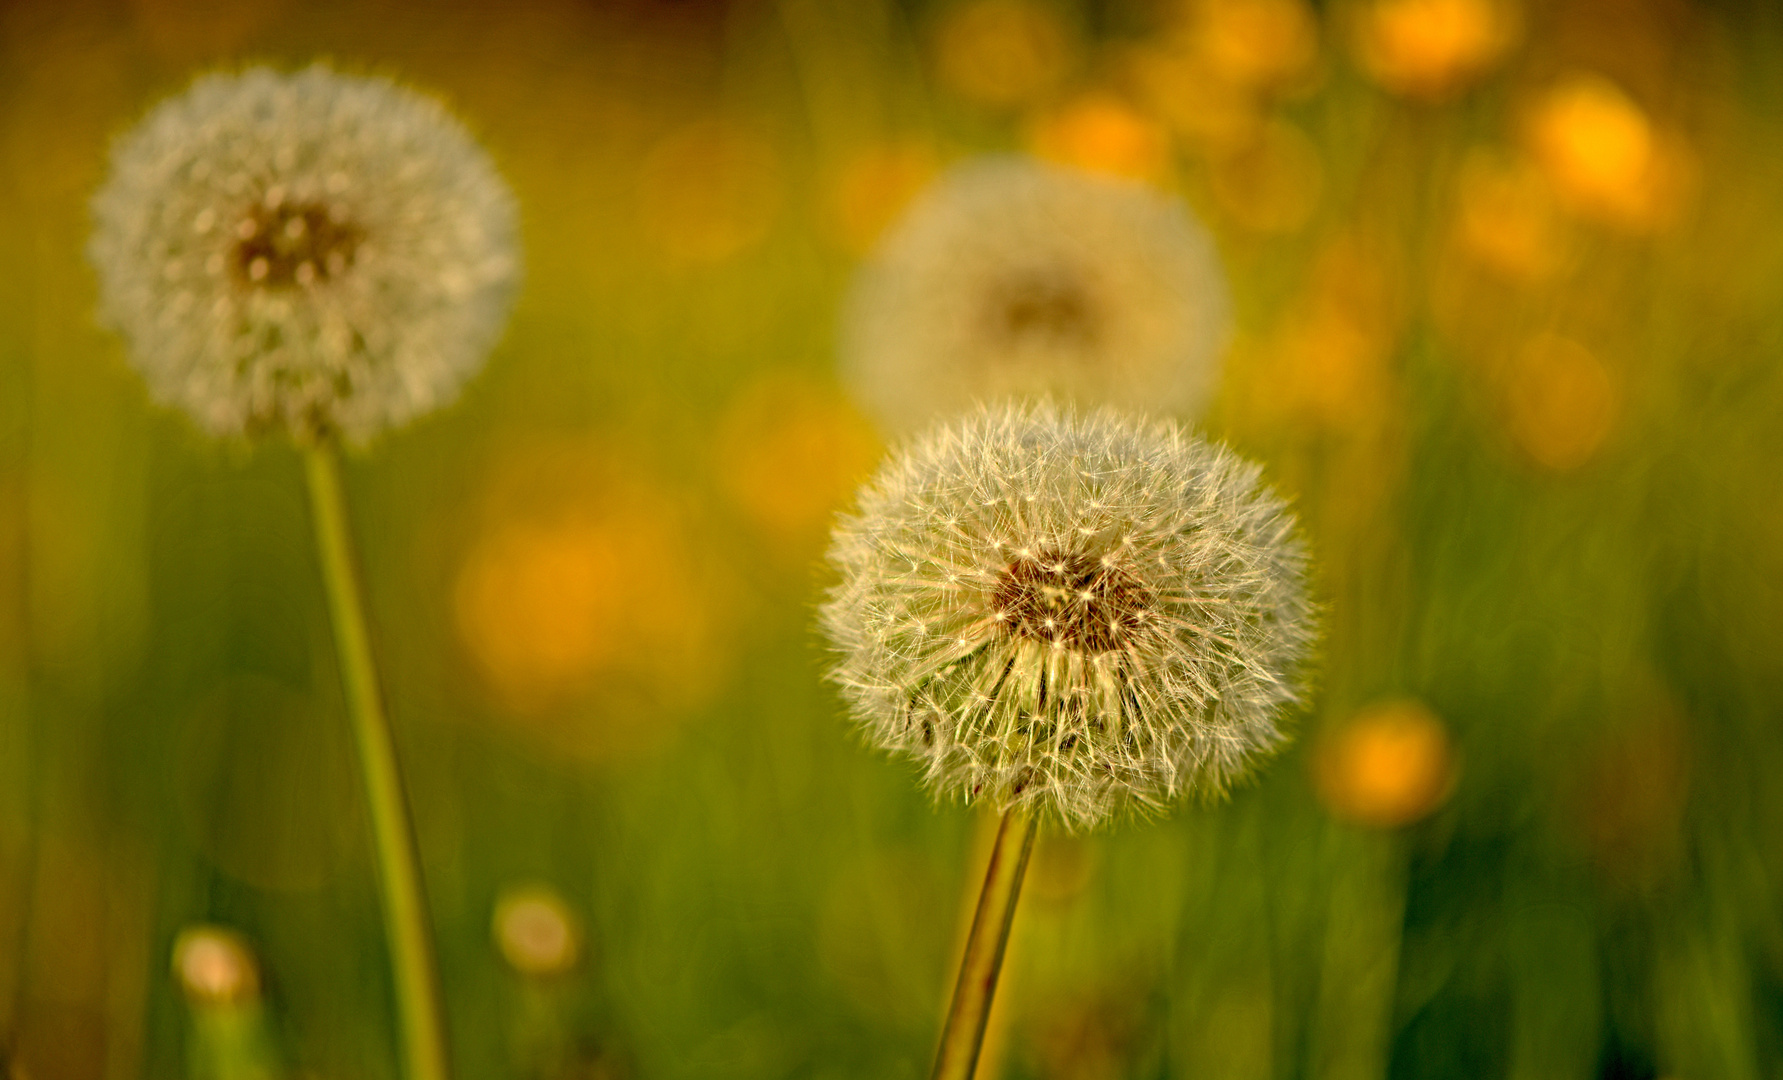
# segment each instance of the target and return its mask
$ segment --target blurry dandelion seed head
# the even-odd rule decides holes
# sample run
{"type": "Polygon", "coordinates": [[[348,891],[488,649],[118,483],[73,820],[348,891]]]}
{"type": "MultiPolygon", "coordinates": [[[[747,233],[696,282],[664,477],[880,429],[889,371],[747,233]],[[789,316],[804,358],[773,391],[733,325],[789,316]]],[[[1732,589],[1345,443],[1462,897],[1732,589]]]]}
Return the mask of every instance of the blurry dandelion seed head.
{"type": "Polygon", "coordinates": [[[493,913],[492,928],[496,944],[503,957],[517,973],[534,977],[547,977],[564,973],[574,967],[580,958],[582,934],[579,920],[556,891],[545,885],[524,885],[506,890],[498,899],[493,913]]]}
{"type": "Polygon", "coordinates": [[[194,1006],[207,1007],[229,1006],[253,1000],[259,995],[259,974],[251,951],[245,939],[234,931],[214,925],[195,925],[182,930],[175,940],[172,962],[174,974],[187,998],[194,1006]]]}
{"type": "Polygon", "coordinates": [[[857,279],[843,320],[843,375],[868,411],[894,430],[908,430],[977,402],[1012,395],[1050,395],[1077,402],[1193,414],[1217,385],[1217,360],[1229,333],[1230,300],[1213,241],[1182,205],[1139,183],[1065,169],[1014,156],[979,160],[956,167],[925,193],[891,229],[857,279]]]}
{"type": "Polygon", "coordinates": [[[162,102],[113,145],[109,178],[92,202],[95,229],[88,252],[100,278],[100,317],[126,337],[132,358],[158,400],[181,407],[214,435],[257,434],[278,428],[305,439],[336,431],[357,442],[448,402],[482,363],[504,326],[519,274],[514,198],[484,152],[439,102],[386,80],[343,75],[318,65],[290,75],[263,68],[200,77],[183,93],[162,102]]]}
{"type": "Polygon", "coordinates": [[[1143,421],[1108,408],[1091,414],[1037,404],[988,408],[931,429],[892,457],[862,490],[857,510],[837,525],[829,557],[842,576],[822,610],[823,626],[840,657],[831,674],[873,743],[916,759],[929,786],[940,793],[1048,814],[1072,828],[1095,826],[1120,809],[1158,810],[1185,793],[1218,793],[1284,740],[1279,716],[1303,695],[1302,671],[1316,628],[1305,585],[1306,557],[1292,513],[1260,480],[1260,468],[1168,422],[1143,421]]]}

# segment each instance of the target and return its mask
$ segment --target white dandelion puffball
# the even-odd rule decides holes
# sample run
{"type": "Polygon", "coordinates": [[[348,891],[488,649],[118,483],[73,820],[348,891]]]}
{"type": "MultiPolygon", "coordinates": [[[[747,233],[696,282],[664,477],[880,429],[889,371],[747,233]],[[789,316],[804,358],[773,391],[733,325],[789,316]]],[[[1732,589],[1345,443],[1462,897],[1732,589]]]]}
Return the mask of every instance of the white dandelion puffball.
{"type": "Polygon", "coordinates": [[[868,410],[893,430],[910,430],[979,402],[1014,396],[1049,396],[1083,403],[1191,415],[1202,409],[1217,384],[1218,362],[1230,330],[1230,299],[1212,239],[1181,203],[1139,183],[1007,156],[976,160],[954,168],[914,203],[861,270],[844,312],[842,334],[843,376],[868,410]]]}
{"type": "Polygon", "coordinates": [[[95,229],[88,251],[100,278],[101,318],[127,338],[130,354],[158,400],[182,407],[210,432],[224,436],[280,428],[306,439],[337,430],[356,442],[448,402],[479,367],[503,328],[519,275],[515,201],[485,153],[439,102],[382,78],[346,76],[319,65],[290,75],[263,68],[200,77],[188,90],[157,105],[112,147],[110,178],[92,201],[95,229]]]}
{"type": "Polygon", "coordinates": [[[1302,699],[1302,671],[1317,628],[1305,586],[1306,557],[1291,511],[1259,481],[1261,468],[1168,422],[1143,420],[1109,409],[1083,415],[1046,404],[985,409],[931,429],[889,459],[836,530],[829,558],[843,576],[821,611],[822,625],[841,657],[831,674],[874,744],[915,758],[936,791],[1054,816],[1070,828],[1093,827],[1121,808],[1158,809],[1187,792],[1217,793],[1284,740],[1279,714],[1302,699]]]}

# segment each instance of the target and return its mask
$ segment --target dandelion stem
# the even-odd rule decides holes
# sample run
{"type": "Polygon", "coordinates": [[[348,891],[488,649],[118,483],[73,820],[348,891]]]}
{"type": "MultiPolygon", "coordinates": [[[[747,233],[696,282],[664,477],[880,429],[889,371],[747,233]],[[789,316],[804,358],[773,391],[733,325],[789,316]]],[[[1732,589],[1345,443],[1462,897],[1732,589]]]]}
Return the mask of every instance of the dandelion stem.
{"type": "Polygon", "coordinates": [[[409,1080],[447,1080],[443,1012],[416,843],[366,628],[361,590],[348,527],[336,448],[324,438],[304,451],[317,539],[349,713],[355,737],[372,828],[388,939],[406,1074],[409,1080]]]}
{"type": "Polygon", "coordinates": [[[931,1080],[970,1080],[975,1072],[1020,890],[1037,831],[1038,818],[1011,809],[1000,822],[959,971],[959,975],[937,1053],[931,1080]]]}

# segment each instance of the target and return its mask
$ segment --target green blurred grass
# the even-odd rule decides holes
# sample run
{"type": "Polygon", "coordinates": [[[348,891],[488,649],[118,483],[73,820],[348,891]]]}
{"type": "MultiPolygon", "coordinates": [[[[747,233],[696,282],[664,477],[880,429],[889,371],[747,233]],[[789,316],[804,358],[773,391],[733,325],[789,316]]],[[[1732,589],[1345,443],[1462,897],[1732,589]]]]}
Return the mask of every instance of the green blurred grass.
{"type": "MultiPolygon", "coordinates": [[[[912,138],[950,157],[1024,142],[1026,118],[964,102],[930,79],[927,52],[945,9],[652,2],[514,6],[278,3],[205,9],[142,1],[0,8],[0,203],[0,597],[0,1057],[34,1078],[182,1075],[197,1036],[166,966],[174,933],[196,920],[238,926],[261,951],[273,1037],[293,1071],[326,1078],[394,1075],[380,929],[295,454],[207,443],[181,417],[149,406],[117,343],[93,327],[84,200],[102,176],[106,140],[198,68],[244,58],[390,72],[444,94],[488,144],[523,205],[528,281],[507,338],[463,400],[348,464],[376,634],[418,820],[461,1075],[522,1075],[527,1016],[558,1009],[583,1076],[921,1076],[984,832],[970,813],[928,805],[905,768],[857,746],[829,689],[812,623],[822,530],[803,518],[776,532],[738,492],[733,452],[772,439],[735,410],[766,379],[793,380],[837,420],[829,328],[854,255],[825,215],[837,170],[859,149],[912,138]],[[686,550],[654,572],[691,575],[713,634],[678,646],[667,674],[602,668],[529,716],[492,688],[462,639],[456,589],[505,466],[546,438],[579,440],[611,487],[537,494],[541,509],[652,492],[686,550]],[[503,968],[489,937],[493,898],[515,880],[551,881],[587,922],[587,961],[542,991],[503,968]],[[713,130],[741,139],[737,171],[668,195],[640,180],[708,152],[713,130]]],[[[1298,745],[1231,801],[1081,839],[1042,838],[995,1032],[1006,1076],[1766,1076],[1783,1068],[1783,810],[1773,777],[1783,762],[1783,511],[1778,511],[1783,334],[1779,33],[1761,10],[1531,6],[1520,51],[1472,94],[1432,105],[1385,96],[1353,68],[1332,10],[1317,89],[1274,107],[1319,148],[1324,191],[1310,220],[1285,234],[1245,230],[1223,209],[1208,158],[1184,143],[1172,179],[1219,225],[1243,319],[1215,429],[1263,459],[1300,505],[1319,558],[1331,628],[1318,707],[1298,745]],[[1603,68],[1687,136],[1699,167],[1689,215],[1650,237],[1580,224],[1570,271],[1542,286],[1509,288],[1458,265],[1447,237],[1468,149],[1511,141],[1528,94],[1571,67],[1603,68]],[[1400,830],[1371,830],[1333,819],[1311,780],[1320,740],[1368,702],[1409,695],[1430,705],[1456,743],[1460,781],[1441,810],[1400,830]],[[1493,365],[1544,330],[1584,341],[1614,375],[1621,403],[1604,445],[1576,468],[1543,468],[1508,429],[1493,365]],[[1329,294],[1387,326],[1351,397],[1294,360],[1282,332],[1329,294]]],[[[1059,10],[1079,58],[1039,111],[1086,87],[1123,86],[1119,58],[1158,21],[1142,4],[1059,10]]],[[[788,471],[806,502],[835,501],[836,478],[788,471]]]]}

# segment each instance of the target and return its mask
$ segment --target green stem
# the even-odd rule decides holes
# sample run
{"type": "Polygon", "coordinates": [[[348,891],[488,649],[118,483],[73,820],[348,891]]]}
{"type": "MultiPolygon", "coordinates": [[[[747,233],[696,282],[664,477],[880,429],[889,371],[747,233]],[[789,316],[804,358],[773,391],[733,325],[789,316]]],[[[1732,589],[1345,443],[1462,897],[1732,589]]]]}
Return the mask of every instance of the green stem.
{"type": "Polygon", "coordinates": [[[971,1080],[977,1065],[1021,887],[1037,831],[1038,819],[1011,810],[1001,819],[960,968],[959,975],[931,1075],[932,1080],[971,1080]]]}
{"type": "Polygon", "coordinates": [[[367,633],[359,581],[348,528],[337,452],[325,439],[305,449],[307,475],[322,569],[332,618],[343,681],[372,827],[407,1078],[411,1080],[448,1080],[443,1012],[416,843],[367,633]]]}

